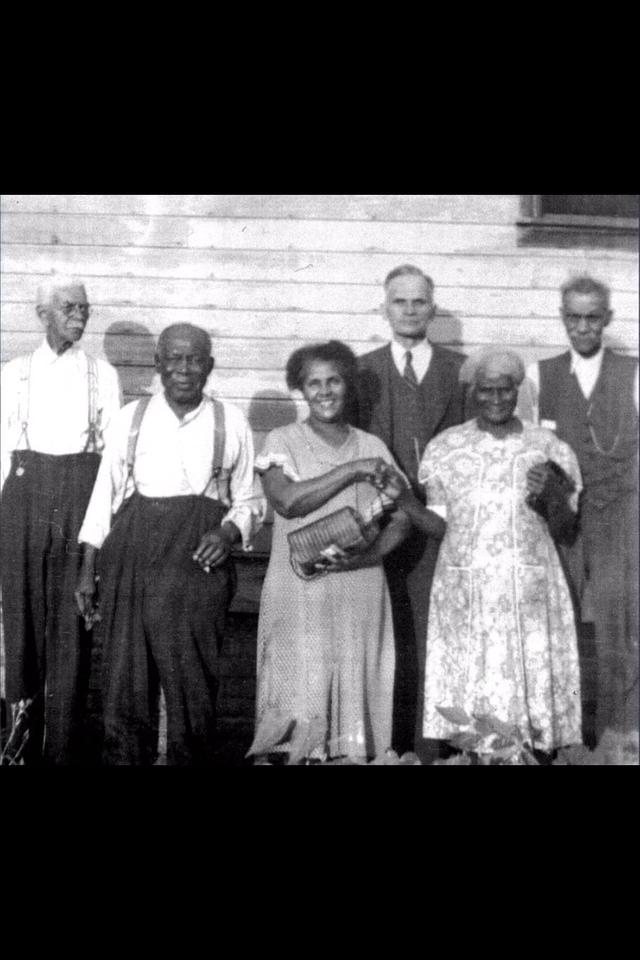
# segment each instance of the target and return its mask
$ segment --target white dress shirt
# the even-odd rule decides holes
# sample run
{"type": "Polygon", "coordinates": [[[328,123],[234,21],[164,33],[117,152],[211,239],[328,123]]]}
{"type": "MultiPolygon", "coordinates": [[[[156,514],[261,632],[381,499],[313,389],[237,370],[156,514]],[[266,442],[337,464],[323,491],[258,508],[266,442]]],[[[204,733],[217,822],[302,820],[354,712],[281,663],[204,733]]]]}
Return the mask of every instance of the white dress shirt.
{"type": "MultiPolygon", "coordinates": [[[[520,389],[516,414],[522,419],[539,424],[539,409],[540,375],[539,365],[536,361],[527,367],[525,380],[520,389]]],[[[604,353],[603,347],[592,357],[586,358],[570,347],[571,360],[569,372],[574,373],[585,399],[589,398],[596,384],[601,369],[604,353]]],[[[639,373],[637,369],[634,384],[634,400],[637,411],[639,408],[639,373]]],[[[542,426],[547,426],[543,421],[542,426]]]]}
{"type": "MultiPolygon", "coordinates": [[[[84,451],[87,440],[89,405],[87,354],[76,343],[60,355],[56,354],[45,340],[31,355],[29,387],[21,381],[24,369],[23,358],[17,358],[6,364],[0,379],[0,456],[2,485],[10,472],[11,452],[17,449],[30,449],[44,454],[63,455],[84,451]],[[27,417],[27,439],[22,434],[22,420],[27,417]]],[[[97,378],[95,404],[96,414],[99,414],[99,427],[105,436],[121,405],[120,385],[116,370],[106,361],[95,358],[97,378]]]]}
{"type": "Polygon", "coordinates": [[[152,397],[144,414],[137,441],[133,479],[127,477],[127,458],[128,438],[137,402],[130,403],[120,410],[111,430],[93,491],[78,539],[100,549],[109,531],[112,515],[137,487],[140,494],[149,498],[205,494],[209,498],[218,499],[229,508],[221,522],[232,521],[241,532],[244,550],[252,549],[250,542],[264,519],[265,503],[254,480],[254,451],[252,434],[243,413],[225,401],[225,439],[223,469],[230,470],[229,497],[221,497],[215,483],[211,478],[214,438],[214,408],[211,400],[205,396],[197,408],[180,420],[168,404],[163,391],[152,397]]]}
{"type": "MultiPolygon", "coordinates": [[[[415,371],[418,383],[422,381],[428,369],[433,352],[432,347],[426,338],[409,349],[412,355],[412,366],[415,371]]],[[[407,349],[394,340],[391,343],[391,350],[394,363],[400,374],[403,375],[405,370],[407,349]]]]}

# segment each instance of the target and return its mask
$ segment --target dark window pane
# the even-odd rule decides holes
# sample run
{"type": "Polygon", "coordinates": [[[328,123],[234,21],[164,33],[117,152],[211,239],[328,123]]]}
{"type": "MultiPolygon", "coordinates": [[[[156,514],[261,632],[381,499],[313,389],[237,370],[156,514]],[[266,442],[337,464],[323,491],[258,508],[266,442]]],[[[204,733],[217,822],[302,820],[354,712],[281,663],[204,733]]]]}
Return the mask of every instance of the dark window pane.
{"type": "Polygon", "coordinates": [[[566,215],[638,218],[639,195],[546,195],[540,197],[542,215],[566,215]]]}

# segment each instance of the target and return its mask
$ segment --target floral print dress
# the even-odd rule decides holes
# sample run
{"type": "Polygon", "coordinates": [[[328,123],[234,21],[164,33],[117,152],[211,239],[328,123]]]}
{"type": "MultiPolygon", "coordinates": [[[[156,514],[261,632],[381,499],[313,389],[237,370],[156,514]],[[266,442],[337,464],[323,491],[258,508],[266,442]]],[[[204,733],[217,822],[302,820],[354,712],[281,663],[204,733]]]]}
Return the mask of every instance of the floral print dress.
{"type": "Polygon", "coordinates": [[[522,431],[497,440],[474,420],[442,432],[427,446],[419,471],[419,481],[426,485],[427,503],[445,517],[448,526],[440,550],[432,587],[426,650],[424,737],[446,739],[459,730],[443,718],[436,707],[462,707],[467,714],[491,714],[516,726],[541,750],[581,742],[580,677],[576,630],[570,594],[555,546],[543,519],[526,504],[526,473],[532,465],[552,458],[576,483],[571,505],[575,511],[581,484],[580,469],[571,448],[546,429],[523,423],[522,431]]]}

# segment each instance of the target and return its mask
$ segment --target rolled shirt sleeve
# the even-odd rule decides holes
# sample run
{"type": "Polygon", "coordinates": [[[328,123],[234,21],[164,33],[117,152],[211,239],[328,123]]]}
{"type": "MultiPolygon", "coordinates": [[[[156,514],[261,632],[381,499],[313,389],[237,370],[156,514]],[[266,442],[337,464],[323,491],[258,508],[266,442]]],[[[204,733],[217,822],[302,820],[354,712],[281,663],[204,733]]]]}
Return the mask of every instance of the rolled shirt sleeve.
{"type": "Polygon", "coordinates": [[[79,542],[87,543],[100,550],[109,532],[114,507],[124,500],[126,480],[126,446],[135,404],[131,404],[119,410],[105,430],[106,444],[102,456],[95,483],[78,537],[79,542]]]}
{"type": "MultiPolygon", "coordinates": [[[[142,495],[152,497],[202,495],[221,500],[228,508],[222,520],[233,522],[241,534],[243,550],[252,550],[251,541],[262,524],[266,510],[266,503],[254,478],[254,453],[253,438],[244,414],[225,402],[225,442],[223,467],[228,479],[228,495],[220,496],[215,478],[208,484],[203,495],[206,478],[210,473],[213,442],[212,413],[203,408],[184,421],[182,428],[161,395],[152,399],[141,424],[136,451],[135,483],[142,495]]],[[[78,539],[100,549],[110,529],[112,516],[135,489],[133,478],[128,476],[127,459],[128,439],[137,403],[133,402],[119,411],[107,433],[107,441],[92,494],[78,539]]]]}
{"type": "Polygon", "coordinates": [[[230,485],[230,493],[231,507],[221,522],[232,521],[241,533],[243,550],[250,552],[253,548],[251,542],[264,522],[266,511],[266,503],[254,472],[254,446],[252,433],[244,416],[236,409],[225,405],[226,415],[233,426],[238,448],[237,455],[231,468],[230,485]]]}

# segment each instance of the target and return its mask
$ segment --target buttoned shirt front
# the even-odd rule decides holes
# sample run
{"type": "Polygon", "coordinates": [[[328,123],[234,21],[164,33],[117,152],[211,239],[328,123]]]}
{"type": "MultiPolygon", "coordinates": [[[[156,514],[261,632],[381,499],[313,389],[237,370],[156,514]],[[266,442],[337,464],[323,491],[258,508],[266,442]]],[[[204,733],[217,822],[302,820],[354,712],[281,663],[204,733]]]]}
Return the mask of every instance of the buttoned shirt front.
{"type": "MultiPolygon", "coordinates": [[[[520,390],[517,413],[521,418],[535,423],[539,422],[540,371],[538,361],[528,366],[526,372],[526,378],[520,390]]],[[[585,399],[589,398],[595,386],[601,370],[604,353],[603,347],[592,357],[586,358],[570,347],[571,361],[569,371],[575,375],[585,399]]],[[[636,371],[634,386],[634,401],[637,411],[639,408],[639,382],[638,371],[636,371]]]]}
{"type": "Polygon", "coordinates": [[[254,477],[254,451],[252,434],[244,416],[237,408],[225,402],[225,439],[223,469],[229,471],[229,496],[225,495],[211,475],[214,440],[214,405],[208,397],[204,397],[198,407],[180,419],[169,406],[162,391],[152,397],[144,414],[137,440],[133,476],[128,478],[127,461],[128,440],[137,403],[127,404],[119,413],[113,425],[78,540],[100,548],[109,532],[112,515],[136,488],[144,497],[155,498],[203,494],[222,503],[229,508],[221,522],[232,521],[240,531],[244,549],[251,550],[250,542],[264,518],[265,504],[254,477]]]}
{"type": "MultiPolygon", "coordinates": [[[[419,383],[423,380],[430,364],[433,352],[431,345],[426,338],[410,348],[412,359],[412,365],[419,383]]],[[[394,340],[391,343],[391,350],[394,363],[399,373],[404,376],[407,349],[394,340]]]]}
{"type": "MultiPolygon", "coordinates": [[[[0,381],[0,453],[2,485],[9,474],[12,450],[29,449],[45,454],[60,455],[79,453],[85,449],[88,437],[89,417],[89,380],[87,355],[77,343],[58,356],[45,341],[29,356],[27,368],[22,357],[9,362],[3,371],[0,381]],[[28,381],[22,379],[26,368],[30,371],[28,381]],[[26,434],[21,427],[27,421],[26,434]]],[[[120,384],[116,370],[104,360],[94,358],[96,374],[94,405],[98,427],[105,438],[121,404],[120,384]]]]}

